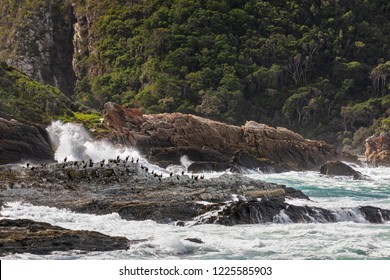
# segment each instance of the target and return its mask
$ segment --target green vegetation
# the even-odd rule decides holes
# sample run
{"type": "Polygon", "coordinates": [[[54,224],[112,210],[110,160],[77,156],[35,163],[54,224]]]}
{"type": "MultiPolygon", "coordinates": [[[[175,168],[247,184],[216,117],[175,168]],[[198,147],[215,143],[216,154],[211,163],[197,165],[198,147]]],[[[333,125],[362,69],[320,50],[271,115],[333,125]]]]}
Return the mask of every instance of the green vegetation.
{"type": "Polygon", "coordinates": [[[67,112],[67,114],[66,115],[58,116],[58,119],[64,122],[80,123],[81,124],[85,127],[91,132],[97,136],[102,136],[108,133],[108,129],[104,126],[102,122],[103,116],[100,115],[96,113],[86,112],[87,113],[73,112],[67,112]]]}
{"type": "Polygon", "coordinates": [[[0,111],[7,113],[16,117],[41,123],[47,123],[49,120],[58,118],[57,116],[69,113],[76,109],[69,99],[60,92],[57,88],[39,83],[20,71],[14,68],[9,66],[4,62],[0,60],[0,111]]]}
{"type": "MultiPolygon", "coordinates": [[[[240,124],[244,121],[250,119],[275,125],[287,126],[309,137],[321,138],[334,143],[345,137],[352,143],[356,132],[362,127],[369,127],[377,123],[388,123],[390,84],[390,2],[379,0],[366,1],[360,0],[345,1],[329,0],[280,0],[274,1],[256,0],[74,0],[74,10],[78,23],[76,49],[74,64],[77,79],[74,89],[73,99],[92,109],[102,110],[104,102],[111,101],[142,109],[149,113],[177,111],[196,114],[240,124]]],[[[40,0],[9,0],[2,9],[3,13],[18,10],[18,15],[28,15],[27,10],[36,11],[44,1],[40,0]]],[[[10,23],[0,29],[1,38],[0,49],[10,34],[12,18],[6,18],[10,23]]],[[[68,8],[71,2],[65,0],[63,6],[68,8]]]]}

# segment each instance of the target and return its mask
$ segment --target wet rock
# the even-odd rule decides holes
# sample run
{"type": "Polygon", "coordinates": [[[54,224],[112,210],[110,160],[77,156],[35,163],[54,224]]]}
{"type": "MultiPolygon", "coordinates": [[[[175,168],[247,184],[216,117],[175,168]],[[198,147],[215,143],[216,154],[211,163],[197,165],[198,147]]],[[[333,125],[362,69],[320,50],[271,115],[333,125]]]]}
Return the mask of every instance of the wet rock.
{"type": "Polygon", "coordinates": [[[368,162],[374,166],[385,166],[390,167],[390,132],[384,132],[378,135],[374,135],[366,139],[365,148],[366,148],[365,153],[368,162]]]}
{"type": "Polygon", "coordinates": [[[338,161],[331,161],[333,162],[328,162],[325,164],[321,166],[320,171],[321,174],[333,176],[351,176],[356,180],[367,179],[367,177],[363,175],[359,172],[353,169],[353,168],[346,164],[342,162],[338,161]]]}
{"type": "Polygon", "coordinates": [[[0,222],[0,255],[19,253],[44,254],[48,254],[54,251],[66,251],[70,250],[95,251],[126,250],[131,245],[142,241],[130,241],[124,237],[112,237],[93,231],[71,230],[45,223],[24,219],[16,220],[2,219],[0,222]]]}
{"type": "Polygon", "coordinates": [[[255,201],[262,198],[277,198],[283,200],[287,197],[308,199],[301,191],[288,188],[284,186],[252,179],[239,174],[226,174],[216,178],[205,179],[201,176],[192,176],[177,174],[173,175],[165,174],[161,177],[142,169],[140,164],[123,161],[119,163],[110,162],[102,166],[95,164],[91,167],[80,169],[72,162],[40,166],[24,167],[0,166],[0,201],[8,202],[22,201],[40,205],[69,209],[76,212],[100,215],[114,213],[118,213],[123,219],[132,220],[143,220],[150,219],[161,223],[188,222],[198,215],[205,202],[217,203],[231,200],[237,197],[246,201],[255,201]]]}
{"type": "Polygon", "coordinates": [[[198,223],[216,223],[229,226],[240,224],[280,223],[331,223],[343,221],[351,221],[356,222],[359,220],[355,216],[363,216],[367,222],[374,223],[383,223],[390,220],[390,210],[383,209],[369,206],[364,206],[354,209],[343,208],[336,210],[331,210],[313,206],[298,206],[289,204],[279,199],[263,199],[260,201],[249,201],[251,202],[242,201],[231,203],[223,203],[205,206],[203,210],[197,218],[198,223]],[[344,215],[340,215],[340,212],[344,212],[344,215]]]}
{"type": "Polygon", "coordinates": [[[33,123],[11,119],[0,118],[0,164],[5,164],[18,162],[23,159],[30,160],[37,160],[54,161],[54,156],[51,147],[48,135],[44,127],[33,123]]]}
{"type": "Polygon", "coordinates": [[[201,239],[197,238],[186,238],[185,240],[195,243],[199,244],[203,244],[204,243],[201,239]]]}
{"type": "Polygon", "coordinates": [[[359,208],[361,212],[362,212],[366,219],[368,221],[372,223],[382,223],[390,220],[390,211],[376,207],[368,206],[363,206],[359,208]]]}
{"type": "MultiPolygon", "coordinates": [[[[338,153],[334,147],[320,141],[305,140],[302,136],[284,128],[276,128],[251,121],[240,127],[226,124],[192,115],[178,113],[149,115],[143,115],[137,110],[111,103],[106,103],[105,108],[105,124],[116,138],[123,139],[141,151],[151,161],[164,167],[171,164],[175,165],[180,164],[180,158],[185,154],[193,162],[191,170],[213,170],[212,168],[225,168],[225,164],[232,166],[241,166],[247,168],[258,168],[262,170],[313,170],[328,161],[343,158],[343,155],[338,153]]],[[[237,168],[233,170],[239,171],[241,169],[237,168]]]]}

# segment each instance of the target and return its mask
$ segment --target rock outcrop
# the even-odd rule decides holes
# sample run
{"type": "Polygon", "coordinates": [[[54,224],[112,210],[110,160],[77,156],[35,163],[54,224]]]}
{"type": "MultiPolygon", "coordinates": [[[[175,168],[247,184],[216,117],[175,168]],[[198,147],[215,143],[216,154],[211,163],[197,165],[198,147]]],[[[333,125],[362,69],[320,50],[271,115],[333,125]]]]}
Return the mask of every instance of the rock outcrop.
{"type": "Polygon", "coordinates": [[[321,166],[320,171],[321,174],[333,176],[349,176],[356,180],[360,180],[368,177],[365,176],[361,173],[353,169],[353,168],[346,164],[342,162],[338,161],[331,161],[321,166]]]}
{"type": "Polygon", "coordinates": [[[130,241],[124,237],[113,237],[92,231],[76,230],[71,230],[56,226],[51,225],[47,223],[37,222],[31,220],[23,219],[18,220],[2,219],[0,222],[0,256],[8,254],[20,253],[43,254],[48,254],[54,251],[67,251],[71,250],[92,251],[126,250],[131,245],[143,241],[130,241]]]}
{"type": "Polygon", "coordinates": [[[113,160],[105,164],[97,163],[83,166],[76,162],[25,167],[7,165],[0,167],[0,203],[6,206],[8,202],[19,201],[38,205],[69,209],[76,212],[100,215],[117,213],[125,220],[153,220],[160,223],[173,223],[181,226],[190,224],[215,223],[227,225],[274,222],[278,223],[289,222],[293,223],[346,221],[382,223],[390,220],[390,210],[367,206],[353,208],[325,209],[317,206],[301,191],[281,185],[251,179],[240,174],[226,174],[216,178],[208,179],[185,175],[152,173],[139,163],[113,160]],[[287,203],[286,198],[306,200],[308,205],[298,206],[287,203]]]}
{"type": "Polygon", "coordinates": [[[3,114],[0,117],[0,164],[4,164],[17,162],[23,159],[54,161],[54,156],[51,147],[49,137],[44,127],[39,125],[28,122],[19,121],[12,119],[5,119],[7,115],[3,114]]]}
{"type": "Polygon", "coordinates": [[[239,174],[225,175],[208,180],[186,175],[153,174],[140,164],[123,161],[119,162],[112,161],[103,165],[96,163],[91,166],[75,165],[75,162],[24,167],[16,166],[6,166],[0,167],[0,200],[4,203],[15,201],[20,201],[52,207],[66,208],[79,213],[102,214],[118,213],[123,219],[132,220],[143,220],[150,219],[162,223],[166,223],[178,221],[190,221],[201,213],[205,206],[203,202],[212,203],[219,203],[232,200],[236,196],[249,201],[265,198],[273,198],[283,200],[287,197],[308,199],[301,191],[279,185],[251,179],[239,174]]]}
{"type": "Polygon", "coordinates": [[[279,199],[263,199],[260,201],[252,201],[248,202],[244,201],[214,205],[208,205],[208,212],[197,218],[200,223],[216,223],[230,226],[238,224],[280,223],[314,223],[312,222],[329,223],[347,221],[358,222],[361,218],[371,223],[382,223],[390,221],[390,210],[382,209],[376,207],[366,206],[355,208],[342,208],[335,210],[330,210],[313,206],[301,206],[291,205],[279,199]]]}
{"type": "Polygon", "coordinates": [[[390,133],[385,133],[385,132],[378,135],[374,135],[366,139],[365,148],[366,148],[365,153],[368,162],[374,166],[385,166],[390,167],[390,133]]]}
{"type": "Polygon", "coordinates": [[[237,171],[236,167],[257,168],[263,171],[304,170],[313,170],[330,160],[334,160],[342,157],[333,146],[320,141],[307,140],[298,134],[284,128],[276,128],[250,121],[240,127],[219,122],[192,115],[177,113],[168,114],[144,115],[137,109],[129,109],[123,106],[107,102],[105,106],[105,124],[117,138],[128,142],[137,148],[151,161],[165,167],[171,164],[180,164],[180,158],[185,155],[193,162],[194,167],[188,167],[195,171],[215,169],[220,170],[230,168],[237,171]]]}

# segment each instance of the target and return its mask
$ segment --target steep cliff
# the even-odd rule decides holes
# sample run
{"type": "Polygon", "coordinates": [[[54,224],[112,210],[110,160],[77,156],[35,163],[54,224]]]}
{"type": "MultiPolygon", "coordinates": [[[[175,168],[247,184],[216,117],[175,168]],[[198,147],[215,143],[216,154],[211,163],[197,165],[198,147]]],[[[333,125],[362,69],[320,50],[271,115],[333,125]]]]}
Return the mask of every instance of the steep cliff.
{"type": "Polygon", "coordinates": [[[73,36],[73,25],[75,20],[72,6],[70,1],[56,0],[43,1],[31,0],[23,0],[19,1],[7,1],[0,6],[0,57],[6,60],[8,64],[14,66],[41,82],[55,86],[68,96],[72,95],[74,91],[75,76],[72,68],[73,48],[72,40],[73,36]]]}
{"type": "Polygon", "coordinates": [[[46,123],[50,120],[59,116],[67,114],[74,114],[70,111],[78,109],[60,90],[52,86],[42,84],[34,80],[15,68],[8,65],[0,59],[0,111],[11,115],[15,118],[21,118],[30,121],[41,123],[46,123]]]}

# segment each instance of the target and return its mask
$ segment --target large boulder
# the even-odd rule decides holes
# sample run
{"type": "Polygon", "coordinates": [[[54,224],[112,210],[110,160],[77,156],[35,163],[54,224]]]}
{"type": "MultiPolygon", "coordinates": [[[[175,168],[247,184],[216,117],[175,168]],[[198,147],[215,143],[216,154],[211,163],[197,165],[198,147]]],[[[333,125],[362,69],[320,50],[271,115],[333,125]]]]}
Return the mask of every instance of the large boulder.
{"type": "Polygon", "coordinates": [[[285,128],[276,128],[250,121],[242,126],[235,126],[188,114],[174,113],[143,115],[136,109],[130,109],[123,106],[107,102],[105,106],[105,115],[104,120],[106,125],[117,138],[124,139],[139,150],[151,161],[165,167],[170,164],[180,164],[180,158],[185,155],[194,163],[193,170],[206,169],[216,167],[224,169],[226,163],[231,167],[242,166],[248,168],[258,168],[262,170],[272,170],[276,171],[291,170],[313,170],[328,161],[337,159],[342,157],[333,146],[321,141],[306,140],[301,136],[285,128]]]}
{"type": "Polygon", "coordinates": [[[366,177],[348,165],[342,162],[338,161],[331,161],[321,166],[320,171],[321,174],[333,176],[351,176],[356,180],[364,179],[366,177]]]}
{"type": "Polygon", "coordinates": [[[4,118],[8,115],[2,114],[0,117],[0,164],[4,164],[17,162],[23,159],[41,160],[50,161],[54,160],[53,152],[50,143],[49,137],[47,132],[43,126],[29,122],[19,121],[9,118],[4,118]]]}
{"type": "Polygon", "coordinates": [[[378,135],[374,135],[366,139],[365,148],[366,148],[365,153],[368,162],[374,166],[385,166],[390,167],[390,133],[384,132],[378,135]]]}

